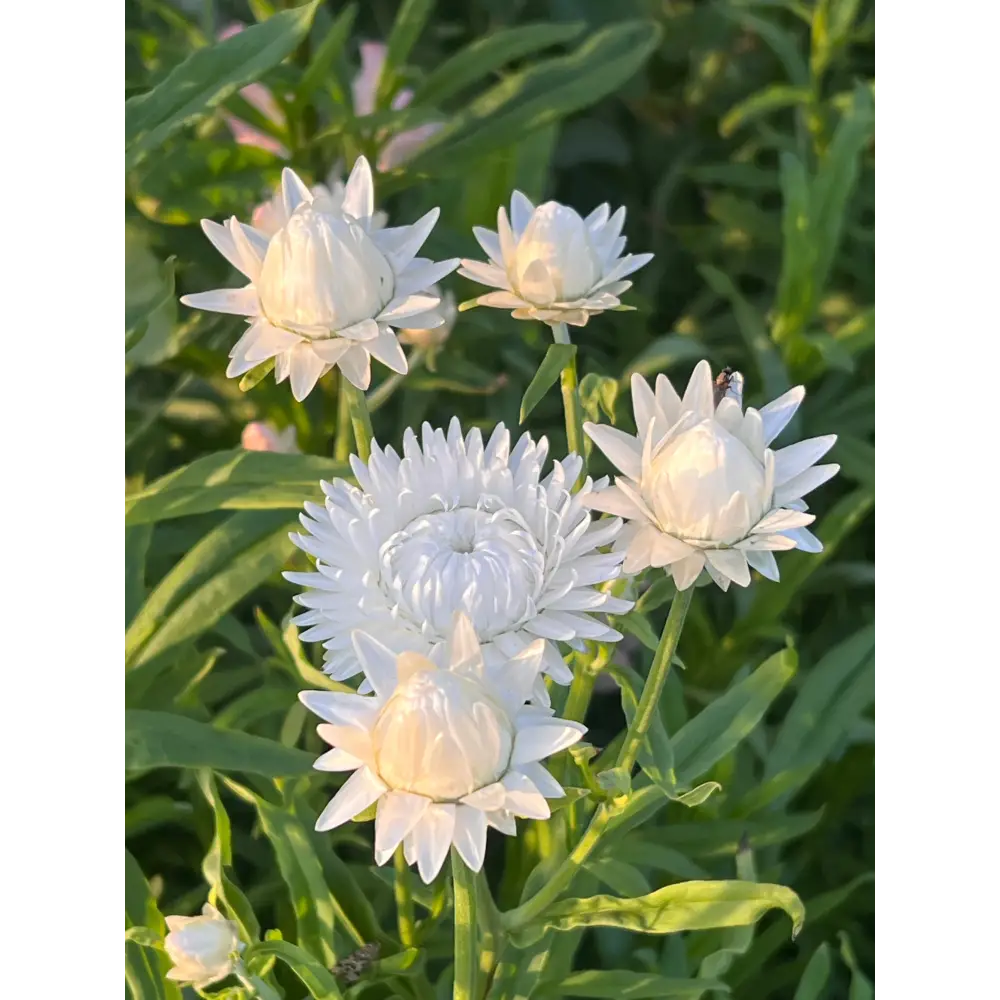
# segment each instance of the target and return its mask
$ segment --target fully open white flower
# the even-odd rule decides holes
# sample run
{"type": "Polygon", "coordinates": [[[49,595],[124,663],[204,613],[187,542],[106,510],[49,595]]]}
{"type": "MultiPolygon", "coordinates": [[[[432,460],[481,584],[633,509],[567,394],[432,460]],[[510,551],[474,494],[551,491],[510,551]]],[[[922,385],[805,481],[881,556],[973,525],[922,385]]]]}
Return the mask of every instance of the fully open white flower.
{"type": "Polygon", "coordinates": [[[223,917],[213,905],[205,904],[201,916],[191,917],[173,915],[165,917],[169,932],[163,944],[174,966],[166,974],[167,978],[200,988],[224,978],[232,972],[237,955],[246,945],[239,940],[237,925],[223,917]]]}
{"type": "MultiPolygon", "coordinates": [[[[523,435],[511,453],[509,432],[499,424],[485,445],[477,428],[464,437],[456,417],[445,432],[423,424],[421,443],[411,428],[404,433],[402,458],[393,449],[374,446],[368,464],[351,457],[359,488],[339,479],[323,484],[326,506],[307,503],[301,520],[307,533],[291,535],[294,542],[316,559],[316,573],[286,573],[286,578],[309,589],[294,599],[309,610],[294,620],[307,628],[301,638],[325,643],[327,673],[340,680],[361,672],[349,636],[353,629],[371,630],[394,651],[417,650],[429,653],[445,641],[456,609],[469,614],[490,668],[501,666],[539,637],[546,639],[543,668],[557,683],[569,683],[573,676],[552,642],[564,641],[580,649],[584,640],[617,641],[622,635],[590,615],[595,611],[619,613],[632,606],[594,587],[619,576],[622,555],[597,551],[614,540],[622,524],[616,519],[596,522],[572,489],[582,461],[572,454],[541,478],[549,443],[523,435]]],[[[545,687],[539,678],[535,696],[547,704],[545,687]]],[[[585,490],[606,485],[586,479],[585,490]]]]}
{"type": "Polygon", "coordinates": [[[514,318],[584,326],[592,315],[620,306],[619,296],[633,284],[622,279],[652,260],[652,253],[621,256],[626,240],[620,235],[625,218],[624,206],[611,215],[609,206],[604,203],[584,219],[575,210],[550,200],[536,208],[519,190],[512,194],[510,220],[503,206],[498,211],[498,232],[475,226],[474,235],[491,260],[487,263],[464,259],[459,274],[499,290],[478,297],[478,304],[510,309],[514,318]]]}
{"type": "Polygon", "coordinates": [[[516,833],[515,817],[547,819],[551,811],[546,799],[565,795],[560,785],[539,762],[578,741],[586,730],[581,724],[555,718],[549,710],[525,704],[541,671],[545,644],[540,638],[505,663],[501,676],[487,670],[472,622],[461,613],[454,616],[447,644],[428,657],[413,651],[397,654],[367,633],[355,631],[352,637],[356,655],[374,694],[370,696],[314,691],[299,694],[304,705],[325,721],[317,733],[334,748],[320,757],[313,766],[322,771],[354,771],[317,819],[316,830],[325,831],[343,824],[376,802],[375,861],[382,866],[402,842],[407,863],[416,865],[425,884],[437,875],[452,844],[472,871],[482,869],[488,825],[509,835],[516,833]]]}
{"type": "Polygon", "coordinates": [[[632,574],[648,566],[666,567],[680,591],[693,585],[703,567],[720,587],[750,584],[750,566],[771,580],[779,579],[773,551],[799,548],[813,553],[823,550],[820,541],[805,527],[815,519],[801,498],[837,473],[839,465],[814,465],[836,442],[836,434],[813,438],[774,451],[768,446],[789,422],[805,395],[804,387],[795,387],[760,410],[742,410],[741,400],[727,394],[716,407],[710,365],[704,360],[695,367],[682,400],[664,374],[657,377],[655,394],[640,375],[632,376],[632,400],[638,436],[633,436],[609,426],[584,423],[586,434],[623,473],[612,487],[594,492],[583,501],[593,508],[628,519],[615,546],[627,551],[622,571],[632,574]]]}
{"type": "Polygon", "coordinates": [[[286,167],[282,176],[282,196],[288,221],[271,237],[232,218],[223,226],[205,219],[202,229],[220,252],[251,281],[247,286],[184,296],[181,301],[192,307],[250,317],[248,330],[231,351],[227,375],[235,378],[273,357],[277,382],[290,378],[293,396],[301,402],[321,377],[336,365],[357,388],[369,387],[371,355],[399,373],[407,373],[407,362],[393,330],[403,325],[430,329],[445,322],[436,310],[440,300],[427,290],[458,265],[457,259],[438,263],[415,256],[437,220],[439,209],[433,209],[411,226],[378,229],[373,223],[374,195],[370,166],[363,156],[359,158],[347,183],[341,212],[334,211],[325,199],[316,199],[295,173],[286,167]]]}

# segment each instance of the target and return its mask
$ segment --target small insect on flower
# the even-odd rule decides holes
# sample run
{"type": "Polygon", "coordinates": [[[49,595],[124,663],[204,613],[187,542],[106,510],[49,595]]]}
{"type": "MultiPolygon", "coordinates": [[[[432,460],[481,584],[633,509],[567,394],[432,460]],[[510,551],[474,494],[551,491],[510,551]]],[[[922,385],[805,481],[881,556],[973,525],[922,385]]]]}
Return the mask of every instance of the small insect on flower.
{"type": "Polygon", "coordinates": [[[363,974],[378,958],[381,946],[377,941],[365,945],[359,949],[347,956],[333,967],[331,971],[348,985],[352,985],[358,982],[363,974]]]}
{"type": "Polygon", "coordinates": [[[742,405],[744,378],[741,373],[728,366],[720,371],[713,384],[713,395],[716,409],[725,397],[729,396],[742,405]]]}

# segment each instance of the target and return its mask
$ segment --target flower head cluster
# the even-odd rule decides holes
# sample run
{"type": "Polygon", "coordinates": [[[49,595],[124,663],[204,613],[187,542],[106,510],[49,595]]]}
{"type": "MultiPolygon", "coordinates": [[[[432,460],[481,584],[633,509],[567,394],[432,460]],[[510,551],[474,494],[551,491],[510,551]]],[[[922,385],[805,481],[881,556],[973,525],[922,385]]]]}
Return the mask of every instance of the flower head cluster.
{"type": "Polygon", "coordinates": [[[562,788],[539,761],[577,742],[586,730],[581,724],[555,719],[550,711],[526,704],[542,668],[544,640],[537,640],[506,662],[500,676],[487,671],[473,622],[461,614],[455,615],[448,641],[428,657],[413,650],[397,654],[365,632],[353,632],[355,653],[373,693],[369,696],[313,691],[302,692],[299,699],[324,721],[317,732],[333,748],[316,761],[316,769],[354,772],[320,815],[315,829],[330,830],[348,821],[376,802],[375,861],[382,866],[402,843],[407,863],[416,864],[425,884],[437,875],[452,844],[472,871],[482,869],[488,826],[513,835],[516,831],[515,817],[546,819],[551,813],[546,799],[564,796],[562,788]]]}
{"type": "Polygon", "coordinates": [[[174,965],[165,975],[169,979],[191,985],[199,989],[224,978],[232,972],[238,955],[246,947],[239,938],[236,924],[224,918],[214,906],[205,903],[201,916],[192,917],[172,915],[166,917],[168,932],[163,945],[174,965]]]}
{"type": "MultiPolygon", "coordinates": [[[[315,573],[286,573],[288,579],[309,588],[295,599],[308,610],[294,620],[307,628],[301,638],[326,644],[327,672],[341,680],[362,670],[349,637],[355,628],[372,631],[395,652],[415,650],[430,654],[446,640],[455,610],[466,612],[484,649],[488,668],[501,667],[539,637],[545,640],[541,668],[560,684],[573,677],[553,643],[562,641],[581,649],[583,640],[617,641],[622,635],[593,616],[593,612],[621,613],[632,605],[595,588],[619,575],[622,555],[598,551],[615,539],[621,525],[618,519],[593,520],[580,495],[569,492],[581,470],[581,458],[572,454],[541,476],[549,445],[524,434],[511,451],[510,435],[501,423],[485,444],[478,428],[463,436],[456,418],[446,432],[423,425],[421,440],[410,428],[404,433],[402,453],[373,446],[369,463],[351,458],[358,488],[340,479],[323,485],[326,505],[307,503],[302,522],[307,532],[292,536],[294,542],[317,560],[315,573]]],[[[546,688],[539,680],[535,697],[546,703],[546,688]]],[[[606,486],[586,480],[586,490],[606,486]]]]}
{"type": "Polygon", "coordinates": [[[378,229],[374,223],[374,189],[369,163],[360,156],[347,183],[340,212],[325,199],[317,199],[290,168],[282,173],[282,199],[287,222],[271,237],[232,218],[224,226],[205,220],[202,228],[218,250],[250,280],[245,287],[186,295],[181,300],[191,307],[249,317],[250,327],[232,350],[227,375],[233,378],[274,357],[276,381],[290,379],[293,396],[302,401],[324,374],[337,365],[348,380],[361,389],[369,387],[371,356],[403,374],[408,364],[393,329],[401,326],[432,329],[446,322],[436,310],[440,300],[428,290],[458,265],[457,259],[438,263],[415,256],[439,217],[435,208],[411,226],[378,229]]]}
{"type": "Polygon", "coordinates": [[[621,232],[625,218],[624,206],[611,215],[609,206],[604,203],[584,219],[573,209],[550,200],[536,208],[526,196],[517,190],[512,195],[510,219],[502,206],[498,211],[497,233],[477,226],[473,233],[490,260],[486,263],[464,259],[459,274],[499,290],[478,297],[478,304],[512,310],[514,318],[584,326],[592,315],[621,306],[619,296],[633,284],[623,279],[650,261],[653,254],[621,255],[626,241],[621,232]]]}
{"type": "Polygon", "coordinates": [[[615,545],[626,553],[623,572],[634,573],[648,566],[667,567],[680,591],[693,585],[703,568],[724,591],[733,582],[743,587],[750,583],[750,566],[772,581],[779,577],[773,552],[796,548],[817,553],[823,546],[806,527],[814,519],[802,497],[837,473],[839,465],[814,465],[835,444],[835,434],[813,438],[773,451],[769,446],[791,419],[804,396],[804,388],[797,386],[760,410],[742,408],[741,401],[729,393],[717,403],[708,361],[698,363],[681,398],[664,375],[657,377],[655,393],[639,374],[632,377],[632,399],[637,433],[636,437],[606,425],[584,424],[587,435],[622,472],[613,486],[596,490],[584,500],[590,507],[626,518],[627,523],[615,545]]]}

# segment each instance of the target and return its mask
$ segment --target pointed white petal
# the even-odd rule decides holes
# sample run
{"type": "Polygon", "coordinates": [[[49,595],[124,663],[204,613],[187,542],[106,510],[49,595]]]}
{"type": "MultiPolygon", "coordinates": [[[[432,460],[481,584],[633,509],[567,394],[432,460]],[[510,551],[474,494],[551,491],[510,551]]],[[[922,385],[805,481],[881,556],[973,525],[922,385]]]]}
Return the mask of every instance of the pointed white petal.
{"type": "Polygon", "coordinates": [[[298,206],[305,202],[311,203],[313,199],[312,193],[308,187],[291,168],[286,167],[282,170],[281,181],[281,193],[284,206],[285,218],[290,218],[298,206]]]}
{"type": "Polygon", "coordinates": [[[710,366],[708,360],[702,360],[696,366],[690,377],[682,402],[683,408],[696,414],[702,419],[710,418],[713,414],[715,408],[713,383],[710,366]]]}
{"type": "Polygon", "coordinates": [[[374,339],[365,343],[365,348],[374,357],[391,370],[400,374],[406,374],[408,370],[408,365],[406,357],[395,334],[390,329],[386,328],[374,339]]]}
{"type": "Polygon", "coordinates": [[[803,386],[796,386],[762,408],[760,413],[764,426],[764,436],[765,444],[769,445],[789,423],[806,394],[803,386]]]}
{"type": "Polygon", "coordinates": [[[372,721],[377,710],[377,706],[374,700],[360,695],[323,691],[307,690],[299,692],[299,700],[311,712],[327,722],[336,725],[347,725],[366,726],[372,721]]]}
{"type": "Polygon", "coordinates": [[[806,528],[797,528],[784,532],[782,536],[776,537],[784,537],[794,542],[795,546],[801,550],[810,553],[818,553],[823,551],[823,545],[819,538],[806,528]]]}
{"type": "Polygon", "coordinates": [[[377,696],[384,700],[390,698],[398,683],[397,672],[397,655],[374,637],[360,630],[354,630],[351,634],[352,645],[363,670],[377,696]]]}
{"type": "Polygon", "coordinates": [[[227,314],[245,316],[257,316],[260,311],[260,304],[256,289],[252,284],[239,289],[221,289],[184,295],[180,298],[181,303],[191,308],[227,314]]]}
{"type": "Polygon", "coordinates": [[[518,769],[527,776],[543,796],[548,799],[556,799],[565,797],[565,791],[559,783],[542,764],[535,762],[528,762],[518,766],[518,769]]]}
{"type": "Polygon", "coordinates": [[[377,863],[381,864],[391,856],[397,847],[413,829],[431,804],[431,800],[423,796],[404,791],[392,790],[378,800],[375,825],[375,851],[377,863]]]}
{"type": "Polygon", "coordinates": [[[453,841],[456,805],[434,803],[429,805],[410,835],[414,842],[418,871],[424,883],[428,884],[436,877],[442,866],[453,841]]]}
{"type": "Polygon", "coordinates": [[[318,757],[312,766],[317,770],[335,772],[355,770],[362,766],[364,762],[341,748],[335,747],[318,757]]]}
{"type": "Polygon", "coordinates": [[[507,291],[511,290],[510,282],[505,272],[497,266],[463,258],[458,273],[462,276],[488,286],[507,291]]]}
{"type": "Polygon", "coordinates": [[[315,829],[320,832],[331,830],[347,822],[367,808],[381,796],[388,788],[369,768],[364,767],[353,774],[338,791],[316,821],[315,829]]]}
{"type": "Polygon", "coordinates": [[[479,789],[462,798],[461,802],[469,806],[489,812],[503,807],[506,796],[506,789],[499,781],[479,789]]]}
{"type": "Polygon", "coordinates": [[[518,730],[515,736],[510,762],[511,766],[537,761],[563,750],[580,740],[587,728],[579,723],[554,719],[541,721],[531,725],[526,725],[518,730]]]}
{"type": "Polygon", "coordinates": [[[809,513],[783,508],[770,510],[751,530],[751,534],[779,532],[794,528],[806,526],[815,520],[815,516],[809,513]]]}
{"type": "Polygon", "coordinates": [[[773,581],[779,581],[779,572],[776,560],[772,552],[748,549],[744,551],[748,564],[766,578],[773,581]]]}
{"type": "Polygon", "coordinates": [[[290,381],[293,397],[300,402],[305,399],[314,387],[326,368],[326,362],[316,354],[308,342],[300,342],[290,352],[290,381]]]}
{"type": "Polygon", "coordinates": [[[338,362],[340,369],[351,383],[358,388],[364,390],[368,389],[371,380],[370,363],[370,356],[363,346],[357,345],[344,354],[338,362]]]}
{"type": "Polygon", "coordinates": [[[832,448],[837,439],[837,435],[831,434],[805,440],[775,451],[775,485],[779,487],[812,466],[832,448]]]}
{"type": "Polygon", "coordinates": [[[339,337],[331,339],[312,341],[311,346],[315,354],[323,360],[325,364],[335,365],[354,345],[353,341],[339,337]]]}
{"type": "Polygon", "coordinates": [[[535,208],[532,202],[520,190],[514,190],[511,199],[511,209],[510,220],[515,239],[519,239],[530,221],[535,208]]]}
{"type": "Polygon", "coordinates": [[[840,468],[839,464],[828,464],[812,467],[775,488],[773,502],[774,506],[782,506],[788,501],[798,499],[824,483],[838,473],[840,468]]]}
{"type": "Polygon", "coordinates": [[[671,565],[670,569],[675,585],[679,591],[685,590],[695,583],[704,565],[704,554],[699,551],[671,565]]]}
{"type": "Polygon", "coordinates": [[[352,342],[365,343],[374,339],[378,336],[380,328],[378,322],[372,318],[366,318],[337,331],[337,336],[352,342]]]}
{"type": "Polygon", "coordinates": [[[438,296],[424,294],[410,294],[404,298],[400,297],[395,299],[381,312],[377,318],[380,323],[390,323],[394,325],[399,325],[399,321],[405,320],[422,312],[434,309],[441,302],[438,296]]]}
{"type": "Polygon", "coordinates": [[[506,796],[505,809],[514,815],[532,819],[548,819],[551,814],[551,810],[546,800],[526,775],[516,770],[512,770],[505,775],[502,782],[507,792],[506,796]]]}
{"type": "Polygon", "coordinates": [[[455,819],[453,839],[454,845],[460,856],[471,871],[476,872],[481,870],[485,855],[487,828],[486,815],[482,810],[465,805],[458,805],[455,809],[455,819]]]}
{"type": "Polygon", "coordinates": [[[656,532],[651,544],[650,563],[655,569],[672,564],[693,554],[694,550],[692,546],[672,536],[660,532],[656,532]]]}
{"type": "Polygon", "coordinates": [[[612,463],[628,477],[638,481],[642,475],[642,453],[639,439],[608,425],[585,422],[583,428],[585,432],[612,463]]]}
{"type": "Polygon", "coordinates": [[[597,510],[629,519],[645,518],[643,511],[636,503],[616,486],[612,486],[605,489],[584,494],[580,498],[583,505],[591,509],[597,510]]]}
{"type": "Polygon", "coordinates": [[[516,309],[524,306],[524,301],[511,291],[496,291],[479,296],[477,300],[480,305],[497,308],[510,309],[516,309]]]}
{"type": "Polygon", "coordinates": [[[464,612],[458,611],[453,615],[451,636],[449,642],[449,669],[455,672],[471,672],[480,677],[483,669],[483,659],[481,647],[472,621],[464,612]]]}
{"type": "Polygon", "coordinates": [[[751,578],[746,558],[743,552],[737,549],[711,549],[706,551],[707,560],[717,571],[730,579],[739,586],[748,586],[751,578]]]}
{"type": "Polygon", "coordinates": [[[359,220],[365,220],[374,213],[374,185],[371,168],[367,159],[363,156],[359,156],[346,183],[342,208],[345,213],[359,220]]]}
{"type": "Polygon", "coordinates": [[[659,373],[656,380],[655,392],[656,400],[664,415],[668,428],[673,426],[680,417],[682,409],[682,401],[667,376],[659,373]]]}
{"type": "MultiPolygon", "coordinates": [[[[497,233],[483,227],[473,226],[473,235],[489,258],[502,270],[504,266],[503,257],[500,248],[500,242],[497,233]]],[[[463,266],[472,262],[462,260],[463,266]]]]}
{"type": "Polygon", "coordinates": [[[498,809],[487,813],[486,817],[488,826],[498,830],[508,836],[512,836],[516,835],[516,823],[512,814],[507,809],[498,809]]]}

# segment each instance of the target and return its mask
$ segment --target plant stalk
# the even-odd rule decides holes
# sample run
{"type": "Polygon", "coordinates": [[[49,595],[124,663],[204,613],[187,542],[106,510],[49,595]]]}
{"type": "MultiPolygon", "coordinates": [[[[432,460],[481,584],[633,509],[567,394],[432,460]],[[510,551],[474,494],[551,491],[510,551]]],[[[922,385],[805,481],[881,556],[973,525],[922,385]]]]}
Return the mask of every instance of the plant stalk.
{"type": "Polygon", "coordinates": [[[416,925],[411,882],[412,875],[408,864],[405,860],[402,843],[397,847],[394,857],[395,877],[394,892],[397,909],[398,931],[401,944],[405,947],[415,946],[416,940],[416,925]]]}
{"type": "Polygon", "coordinates": [[[354,436],[356,453],[363,462],[369,461],[371,451],[371,443],[374,437],[369,413],[364,393],[342,375],[340,391],[346,399],[346,406],[354,436]]]}
{"type": "Polygon", "coordinates": [[[454,927],[455,931],[454,952],[454,979],[453,1000],[472,1000],[476,995],[476,979],[479,966],[479,959],[477,951],[476,892],[475,877],[453,847],[451,854],[454,894],[454,927]]]}
{"type": "MultiPolygon", "coordinates": [[[[564,408],[568,450],[579,455],[582,461],[581,472],[574,487],[578,489],[586,476],[586,456],[582,406],[579,398],[576,360],[575,355],[563,369],[560,379],[564,408]]],[[[552,328],[554,343],[571,344],[568,328],[565,323],[553,323],[552,328]]]]}

